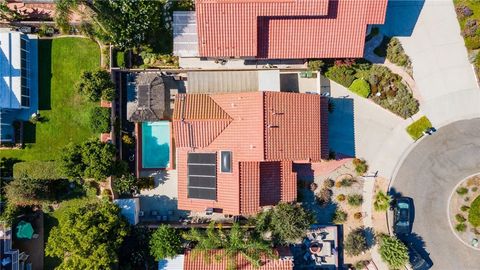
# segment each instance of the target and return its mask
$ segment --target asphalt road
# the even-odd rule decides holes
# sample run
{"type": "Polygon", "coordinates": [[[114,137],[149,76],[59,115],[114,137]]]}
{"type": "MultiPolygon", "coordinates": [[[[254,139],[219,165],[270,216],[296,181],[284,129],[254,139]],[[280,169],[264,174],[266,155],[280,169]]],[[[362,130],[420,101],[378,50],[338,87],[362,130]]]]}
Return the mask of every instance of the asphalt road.
{"type": "Polygon", "coordinates": [[[429,253],[434,265],[431,269],[446,270],[480,270],[480,251],[473,250],[458,240],[451,230],[448,222],[447,211],[448,198],[458,182],[470,175],[480,172],[480,119],[474,119],[455,122],[440,129],[433,135],[421,140],[407,156],[399,169],[392,186],[392,191],[414,199],[415,217],[412,231],[418,235],[417,244],[424,241],[424,250],[429,253]]]}

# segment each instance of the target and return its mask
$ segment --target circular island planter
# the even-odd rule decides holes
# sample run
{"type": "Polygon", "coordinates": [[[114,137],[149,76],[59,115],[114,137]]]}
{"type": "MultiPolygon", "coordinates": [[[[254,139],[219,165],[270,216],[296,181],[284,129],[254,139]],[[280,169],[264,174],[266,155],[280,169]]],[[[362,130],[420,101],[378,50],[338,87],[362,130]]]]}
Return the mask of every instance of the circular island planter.
{"type": "Polygon", "coordinates": [[[476,174],[463,179],[453,190],[449,200],[448,213],[449,222],[453,232],[457,237],[461,241],[466,245],[472,248],[480,251],[480,174],[476,174]]]}

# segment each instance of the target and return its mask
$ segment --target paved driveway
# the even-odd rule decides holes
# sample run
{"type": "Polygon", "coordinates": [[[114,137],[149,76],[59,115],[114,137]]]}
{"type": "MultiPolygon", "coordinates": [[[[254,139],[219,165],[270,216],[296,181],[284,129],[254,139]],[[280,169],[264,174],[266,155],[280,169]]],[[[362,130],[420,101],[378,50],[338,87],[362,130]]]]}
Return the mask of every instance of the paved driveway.
{"type": "MultiPolygon", "coordinates": [[[[453,0],[427,0],[422,4],[423,0],[392,0],[399,3],[393,8],[399,9],[397,13],[393,10],[389,13],[390,20],[400,22],[392,25],[402,25],[403,15],[402,10],[421,10],[417,21],[410,36],[399,37],[407,54],[412,58],[414,77],[422,98],[421,111],[429,117],[433,124],[439,126],[457,120],[480,116],[480,94],[472,66],[468,60],[467,53],[453,6],[453,0]]],[[[392,34],[396,34],[394,30],[392,34]]]]}
{"type": "Polygon", "coordinates": [[[395,191],[414,199],[415,211],[415,217],[413,229],[424,240],[426,245],[425,250],[429,252],[434,264],[432,269],[447,270],[472,270],[479,269],[480,261],[480,253],[466,246],[456,238],[450,228],[447,218],[447,209],[448,199],[456,184],[466,177],[480,171],[480,118],[461,121],[446,126],[437,131],[434,135],[421,140],[418,144],[408,155],[399,169],[392,186],[395,191]]]}

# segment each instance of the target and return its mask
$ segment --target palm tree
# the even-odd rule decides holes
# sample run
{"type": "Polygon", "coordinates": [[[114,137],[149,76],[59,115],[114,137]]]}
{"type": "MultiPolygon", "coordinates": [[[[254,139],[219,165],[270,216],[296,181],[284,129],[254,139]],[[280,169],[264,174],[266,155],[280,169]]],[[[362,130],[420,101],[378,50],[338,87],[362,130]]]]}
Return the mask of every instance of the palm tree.
{"type": "Polygon", "coordinates": [[[255,267],[260,267],[261,263],[262,257],[274,258],[275,255],[269,243],[257,236],[240,227],[239,223],[234,223],[230,231],[226,231],[219,229],[215,229],[215,223],[211,222],[206,231],[202,232],[196,229],[192,229],[184,235],[185,239],[196,242],[195,248],[193,250],[193,254],[200,254],[204,256],[205,261],[211,262],[212,251],[221,249],[224,251],[215,254],[215,260],[220,262],[223,258],[227,260],[227,269],[232,270],[237,269],[236,259],[239,254],[255,267]]]}
{"type": "Polygon", "coordinates": [[[391,196],[380,190],[380,192],[379,190],[375,196],[374,207],[374,209],[379,212],[380,212],[388,210],[390,203],[392,199],[391,196]]]}

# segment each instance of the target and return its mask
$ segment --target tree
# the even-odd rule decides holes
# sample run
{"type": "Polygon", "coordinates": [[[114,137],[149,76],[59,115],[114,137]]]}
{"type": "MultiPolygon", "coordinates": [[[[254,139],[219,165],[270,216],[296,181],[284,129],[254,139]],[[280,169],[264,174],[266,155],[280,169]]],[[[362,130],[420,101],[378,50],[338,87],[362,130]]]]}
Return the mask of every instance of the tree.
{"type": "Polygon", "coordinates": [[[165,1],[133,0],[110,0],[106,1],[98,0],[89,2],[85,1],[88,6],[92,9],[95,14],[92,21],[95,26],[96,32],[96,36],[107,42],[111,42],[112,44],[121,49],[128,49],[137,48],[145,43],[151,31],[155,32],[161,27],[162,21],[162,12],[165,1]]]}
{"type": "Polygon", "coordinates": [[[166,225],[160,225],[157,229],[152,235],[150,242],[150,253],[156,260],[160,260],[168,258],[173,258],[182,251],[182,240],[181,236],[178,231],[170,226],[166,225]]]}
{"type": "Polygon", "coordinates": [[[75,86],[77,91],[86,97],[91,101],[96,102],[100,100],[100,98],[109,101],[113,100],[115,96],[115,92],[114,90],[115,86],[111,80],[110,74],[104,70],[99,70],[95,71],[84,71],[81,75],[80,80],[75,86]]]}
{"type": "Polygon", "coordinates": [[[69,210],[64,218],[59,220],[59,224],[51,230],[45,251],[47,256],[55,257],[64,259],[57,269],[111,269],[118,261],[117,252],[129,230],[128,224],[120,215],[120,209],[115,205],[108,202],[99,202],[95,203],[91,203],[69,210]]]}
{"type": "Polygon", "coordinates": [[[152,269],[151,267],[155,265],[155,260],[150,254],[150,248],[149,243],[151,235],[150,230],[146,227],[142,227],[136,226],[132,228],[131,232],[124,240],[120,249],[119,254],[119,261],[118,265],[120,270],[145,269],[152,269]]]}
{"type": "Polygon", "coordinates": [[[314,222],[313,215],[298,204],[280,203],[275,207],[261,213],[257,216],[257,230],[260,232],[271,232],[275,242],[282,244],[291,244],[296,243],[302,239],[306,232],[314,222]]]}
{"type": "Polygon", "coordinates": [[[256,235],[240,227],[239,223],[234,223],[229,232],[219,229],[215,229],[215,223],[211,222],[206,231],[200,231],[194,228],[193,228],[183,236],[187,240],[194,241],[196,244],[193,250],[194,256],[198,255],[202,255],[208,263],[211,261],[212,252],[221,249],[224,251],[215,254],[215,259],[220,261],[223,257],[227,259],[227,269],[237,269],[236,261],[237,262],[236,258],[238,255],[242,256],[251,264],[255,267],[260,267],[263,256],[274,258],[275,256],[269,243],[265,241],[256,235]]]}
{"type": "Polygon", "coordinates": [[[386,211],[389,209],[390,205],[392,199],[391,196],[380,190],[376,193],[374,203],[374,207],[375,211],[382,212],[386,211]]]}
{"type": "Polygon", "coordinates": [[[348,255],[355,256],[359,255],[363,252],[364,252],[368,249],[366,236],[365,235],[364,229],[365,228],[361,227],[356,229],[349,233],[344,243],[344,248],[348,255]]]}
{"type": "Polygon", "coordinates": [[[103,143],[96,139],[91,139],[79,145],[77,144],[69,144],[62,153],[60,161],[60,165],[66,175],[73,178],[77,178],[81,177],[86,178],[93,178],[96,180],[103,180],[114,173],[117,163],[115,159],[116,148],[111,144],[103,143]]]}
{"type": "Polygon", "coordinates": [[[393,236],[385,235],[381,237],[380,242],[379,252],[383,260],[388,264],[391,269],[399,269],[405,266],[409,259],[408,250],[404,243],[400,241],[400,240],[393,236]]]}
{"type": "Polygon", "coordinates": [[[308,70],[313,71],[319,71],[324,66],[324,62],[321,60],[312,60],[308,61],[308,70]]]}
{"type": "Polygon", "coordinates": [[[42,202],[50,200],[51,196],[51,181],[47,180],[24,178],[17,178],[12,181],[7,185],[5,189],[6,197],[9,203],[20,206],[35,205],[41,204],[42,202]]]}
{"type": "Polygon", "coordinates": [[[111,131],[111,108],[93,107],[90,113],[90,129],[95,133],[107,133],[111,131]]]}

